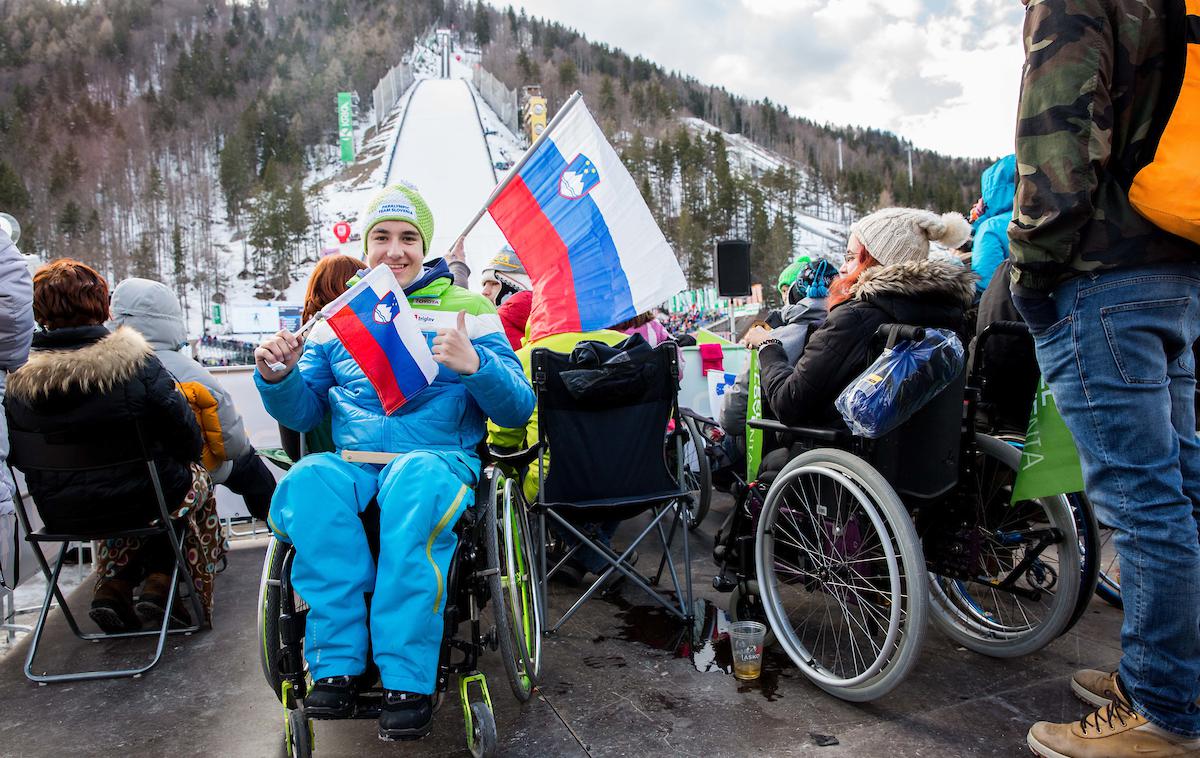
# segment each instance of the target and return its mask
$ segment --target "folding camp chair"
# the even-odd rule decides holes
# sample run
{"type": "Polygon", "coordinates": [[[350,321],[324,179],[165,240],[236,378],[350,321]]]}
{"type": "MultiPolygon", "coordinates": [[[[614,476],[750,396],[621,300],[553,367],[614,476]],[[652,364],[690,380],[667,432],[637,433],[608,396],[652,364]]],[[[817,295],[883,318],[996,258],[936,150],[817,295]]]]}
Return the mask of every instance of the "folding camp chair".
{"type": "Polygon", "coordinates": [[[677,400],[679,376],[676,347],[669,342],[652,349],[638,336],[611,347],[599,342],[581,342],[569,356],[541,348],[532,353],[532,375],[539,415],[539,450],[549,451],[549,463],[537,455],[539,495],[531,510],[538,518],[541,608],[545,614],[546,581],[580,549],[592,550],[603,558],[608,567],[554,625],[543,624],[547,632],[554,632],[618,571],[672,613],[689,623],[692,615],[692,585],[687,524],[689,493],[682,489],[666,465],[664,441],[670,419],[680,424],[677,400]],[[676,598],[674,602],[656,590],[627,562],[637,546],[653,533],[658,533],[664,556],[663,564],[669,571],[676,598]],[[650,511],[650,521],[620,555],[581,529],[581,525],[615,519],[624,520],[650,511]],[[580,541],[547,572],[547,521],[580,541]],[[682,535],[682,584],[669,550],[676,534],[682,535]]]}
{"type": "Polygon", "coordinates": [[[154,459],[146,448],[139,424],[135,420],[107,425],[104,434],[71,433],[69,439],[61,433],[45,434],[9,429],[11,449],[8,465],[27,474],[32,471],[82,471],[127,467],[133,476],[148,476],[157,499],[158,517],[136,528],[53,533],[46,529],[32,530],[26,505],[19,492],[15,493],[17,514],[47,581],[47,589],[33,633],[24,671],[28,679],[38,682],[75,681],[136,676],[153,668],[160,660],[168,633],[190,633],[198,630],[205,613],[195,589],[183,555],[181,525],[171,519],[154,459]],[[70,542],[164,535],[170,540],[176,561],[166,607],[172,608],[181,578],[196,623],[188,626],[171,628],[172,613],[164,613],[160,629],[118,633],[83,633],[57,584],[70,542]],[[79,638],[88,641],[157,635],[157,647],[149,664],[136,668],[36,675],[32,669],[52,603],[55,597],[71,630],[79,638]],[[40,548],[40,543],[62,543],[52,570],[40,548]]]}

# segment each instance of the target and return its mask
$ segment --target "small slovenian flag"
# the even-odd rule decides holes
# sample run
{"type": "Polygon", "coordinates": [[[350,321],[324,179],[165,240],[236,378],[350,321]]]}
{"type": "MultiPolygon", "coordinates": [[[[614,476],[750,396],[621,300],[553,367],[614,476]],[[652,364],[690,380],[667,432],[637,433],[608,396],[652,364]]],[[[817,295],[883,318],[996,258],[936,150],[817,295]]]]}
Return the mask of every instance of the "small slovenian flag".
{"type": "Polygon", "coordinates": [[[439,370],[425,339],[416,322],[403,290],[388,267],[380,265],[370,271],[344,293],[324,307],[321,312],[342,343],[376,390],[386,414],[390,415],[431,384],[439,370]]]}
{"type": "Polygon", "coordinates": [[[671,248],[655,222],[636,185],[578,95],[568,103],[524,160],[523,165],[496,194],[487,209],[530,275],[535,294],[530,320],[531,340],[557,333],[603,329],[630,319],[668,300],[686,287],[684,275],[671,248]]]}

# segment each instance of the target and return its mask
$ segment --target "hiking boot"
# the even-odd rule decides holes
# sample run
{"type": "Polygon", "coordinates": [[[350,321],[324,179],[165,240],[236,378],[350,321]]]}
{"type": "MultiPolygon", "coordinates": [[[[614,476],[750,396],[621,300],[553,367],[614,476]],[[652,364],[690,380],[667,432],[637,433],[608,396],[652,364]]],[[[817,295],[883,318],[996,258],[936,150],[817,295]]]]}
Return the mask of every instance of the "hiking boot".
{"type": "Polygon", "coordinates": [[[108,579],[97,583],[89,611],[89,616],[103,632],[110,634],[138,631],[143,627],[135,611],[132,598],[133,584],[121,579],[108,579]]]}
{"type": "Polygon", "coordinates": [[[379,738],[386,741],[419,739],[431,732],[433,716],[433,702],[431,696],[394,690],[385,690],[379,718],[379,738]]]}
{"type": "Polygon", "coordinates": [[[1143,758],[1159,758],[1200,755],[1200,739],[1188,739],[1173,735],[1157,727],[1132,710],[1120,689],[1119,683],[1113,675],[1110,689],[1098,678],[1088,678],[1090,685],[1101,687],[1101,695],[1088,690],[1095,698],[1107,693],[1111,698],[1111,702],[1077,722],[1062,724],[1038,722],[1028,732],[1027,743],[1035,754],[1047,758],[1123,758],[1128,755],[1143,758]]]}
{"type": "Polygon", "coordinates": [[[356,706],[359,687],[358,677],[346,675],[322,678],[315,681],[311,689],[304,699],[304,709],[307,716],[314,719],[346,719],[352,716],[356,706]]]}
{"type": "Polygon", "coordinates": [[[1115,672],[1106,672],[1090,669],[1082,669],[1074,673],[1071,680],[1071,688],[1075,695],[1085,703],[1095,708],[1102,708],[1112,704],[1117,688],[1117,676],[1115,672]]]}
{"type": "MultiPolygon", "coordinates": [[[[1076,672],[1072,677],[1071,686],[1074,693],[1079,699],[1092,706],[1098,708],[1104,707],[1112,702],[1117,687],[1116,683],[1117,677],[1116,672],[1108,673],[1090,669],[1083,669],[1076,672]]],[[[1200,700],[1196,703],[1200,707],[1200,700]]]]}
{"type": "MultiPolygon", "coordinates": [[[[170,575],[162,572],[149,573],[136,606],[137,613],[145,623],[151,626],[161,626],[171,588],[172,580],[170,575]]],[[[191,625],[191,617],[177,595],[174,602],[171,617],[172,626],[182,627],[191,625]]]]}

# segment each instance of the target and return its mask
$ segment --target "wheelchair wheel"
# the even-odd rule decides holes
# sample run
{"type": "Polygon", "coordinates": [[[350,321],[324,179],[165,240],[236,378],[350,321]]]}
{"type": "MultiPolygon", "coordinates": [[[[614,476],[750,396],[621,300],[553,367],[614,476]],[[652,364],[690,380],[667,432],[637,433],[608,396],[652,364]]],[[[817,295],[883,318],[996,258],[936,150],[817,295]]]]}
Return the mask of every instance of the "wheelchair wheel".
{"type": "Polygon", "coordinates": [[[740,582],[730,593],[726,606],[726,613],[730,622],[745,621],[755,621],[765,624],[767,628],[764,638],[764,646],[769,646],[775,644],[775,637],[771,629],[758,589],[758,583],[752,580],[745,583],[747,592],[743,592],[740,582]]]}
{"type": "Polygon", "coordinates": [[[540,668],[541,644],[541,630],[531,540],[526,515],[515,480],[492,474],[495,478],[489,490],[489,501],[486,514],[486,551],[489,570],[493,571],[488,578],[498,645],[513,693],[519,701],[526,702],[532,695],[540,668]]]}
{"type": "Polygon", "coordinates": [[[468,736],[468,747],[473,758],[490,758],[498,754],[498,737],[494,714],[486,703],[477,702],[471,704],[472,724],[471,732],[468,736]]]}
{"type": "Polygon", "coordinates": [[[272,537],[266,551],[260,582],[257,609],[257,625],[260,653],[260,662],[265,679],[277,697],[280,696],[282,679],[279,669],[280,627],[280,577],[287,553],[292,549],[290,545],[272,537]]]}
{"type": "MultiPolygon", "coordinates": [[[[960,557],[973,550],[974,564],[952,575],[929,573],[935,623],[955,642],[982,654],[1003,658],[1016,657],[1038,650],[1059,636],[1074,614],[1081,582],[1081,550],[1073,513],[1066,495],[1009,504],[1021,456],[1017,449],[995,438],[977,433],[978,456],[967,469],[975,476],[966,489],[976,494],[967,526],[952,536],[960,557]]],[[[933,554],[929,533],[925,534],[927,555],[935,568],[946,556],[933,554]]]]}
{"type": "Polygon", "coordinates": [[[286,711],[284,736],[286,755],[290,758],[310,758],[313,752],[314,734],[313,724],[305,715],[302,709],[291,709],[286,711]]]}
{"type": "Polygon", "coordinates": [[[1120,572],[1117,554],[1112,543],[1114,532],[1112,528],[1105,525],[1098,525],[1098,535],[1099,579],[1095,590],[1097,595],[1106,602],[1117,608],[1123,608],[1120,583],[1120,572]]]}
{"type": "Polygon", "coordinates": [[[1081,583],[1073,612],[1061,634],[1065,634],[1080,620],[1089,605],[1094,593],[1098,591],[1102,560],[1101,531],[1091,504],[1083,492],[1066,494],[1077,532],[1081,555],[1081,583]]]}
{"type": "Polygon", "coordinates": [[[924,637],[928,597],[923,554],[913,524],[895,491],[873,467],[853,454],[835,449],[810,450],[789,462],[771,485],[758,525],[755,552],[758,583],[769,624],[777,640],[801,672],[826,691],[845,700],[864,702],[883,696],[901,682],[914,665],[924,637]]]}

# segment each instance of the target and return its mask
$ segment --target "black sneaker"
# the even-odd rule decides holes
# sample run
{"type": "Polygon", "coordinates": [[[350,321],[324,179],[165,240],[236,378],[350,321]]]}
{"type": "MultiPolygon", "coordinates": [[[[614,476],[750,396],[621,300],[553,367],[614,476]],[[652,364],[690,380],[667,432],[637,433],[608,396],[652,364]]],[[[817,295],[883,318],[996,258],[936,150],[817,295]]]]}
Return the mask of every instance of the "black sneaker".
{"type": "Polygon", "coordinates": [[[304,706],[307,716],[314,719],[346,719],[353,715],[357,700],[358,688],[358,677],[346,675],[317,679],[304,700],[304,706]]]}
{"type": "Polygon", "coordinates": [[[394,690],[385,690],[379,718],[379,739],[386,741],[419,739],[431,731],[433,716],[433,701],[431,696],[394,690]]]}

